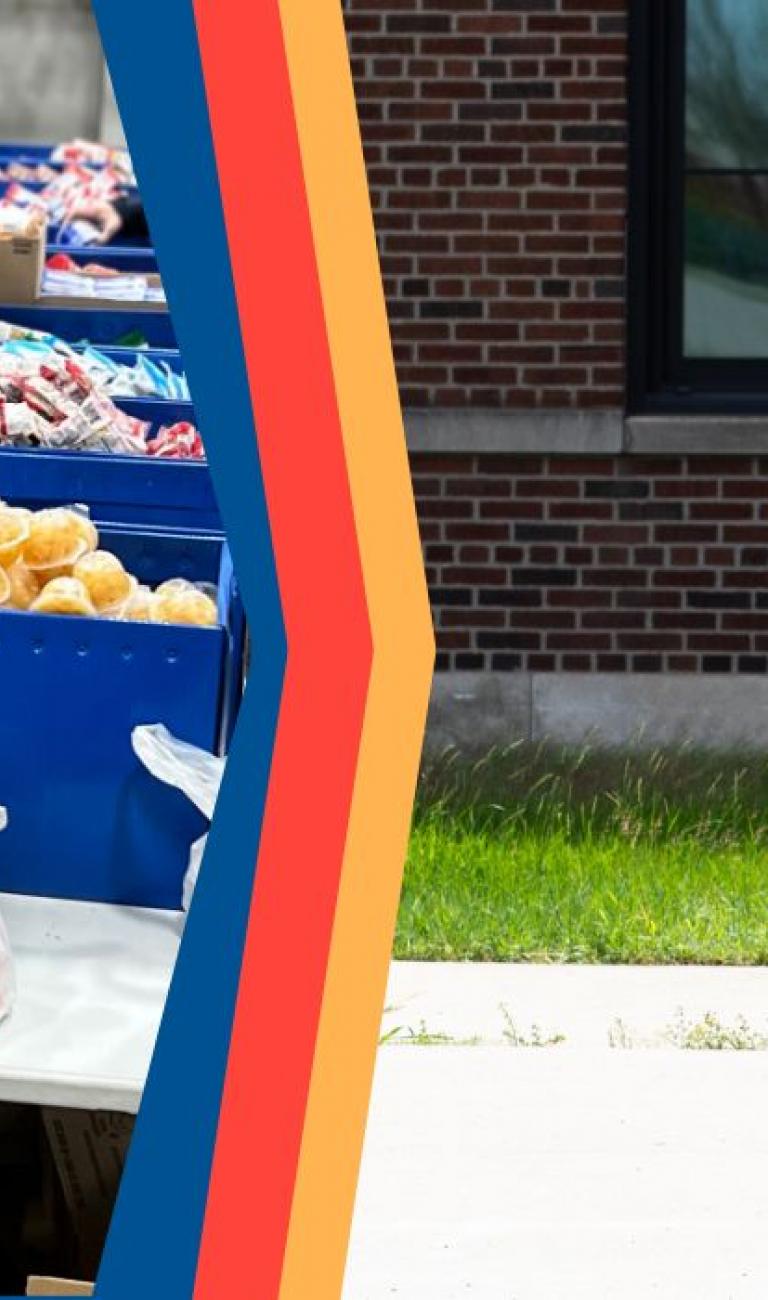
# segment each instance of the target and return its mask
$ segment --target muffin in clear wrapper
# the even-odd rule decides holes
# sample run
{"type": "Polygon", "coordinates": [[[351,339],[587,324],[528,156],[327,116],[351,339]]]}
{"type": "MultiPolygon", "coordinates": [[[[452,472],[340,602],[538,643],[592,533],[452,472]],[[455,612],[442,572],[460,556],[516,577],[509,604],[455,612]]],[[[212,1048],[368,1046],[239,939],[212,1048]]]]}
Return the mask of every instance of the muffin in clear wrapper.
{"type": "Polygon", "coordinates": [[[126,571],[118,557],[107,551],[98,550],[86,553],[73,567],[72,576],[83,583],[96,610],[100,612],[110,612],[120,610],[132,594],[135,582],[126,571]]]}
{"type": "Polygon", "coordinates": [[[204,627],[216,626],[218,622],[218,612],[215,602],[205,593],[184,579],[174,579],[160,585],[154,594],[151,606],[152,622],[159,623],[180,624],[204,627]]]}
{"type": "Polygon", "coordinates": [[[120,612],[120,618],[126,621],[137,622],[150,622],[152,618],[152,605],[155,597],[149,588],[138,584],[134,589],[120,612]]]}
{"type": "Polygon", "coordinates": [[[40,592],[40,583],[37,577],[22,561],[18,561],[6,571],[9,582],[9,595],[7,603],[11,607],[18,610],[28,610],[40,592]]]}
{"type": "Polygon", "coordinates": [[[48,581],[54,577],[52,570],[61,571],[71,567],[90,549],[83,525],[85,517],[63,507],[55,507],[38,511],[31,516],[29,536],[23,548],[22,556],[28,568],[35,570],[48,570],[48,581]]]}
{"type": "Polygon", "coordinates": [[[0,508],[0,566],[7,568],[14,564],[21,554],[30,536],[32,514],[28,510],[12,507],[2,504],[0,508]]]}
{"type": "Polygon", "coordinates": [[[74,517],[79,534],[85,543],[89,552],[96,551],[99,545],[99,535],[96,527],[91,520],[85,509],[77,507],[70,512],[74,517]]]}
{"type": "Polygon", "coordinates": [[[0,607],[8,605],[11,593],[11,583],[6,570],[0,568],[0,607]]]}
{"type": "Polygon", "coordinates": [[[96,613],[86,588],[82,582],[77,579],[69,577],[59,577],[47,583],[31,606],[32,612],[51,614],[88,616],[93,617],[96,613]]]}

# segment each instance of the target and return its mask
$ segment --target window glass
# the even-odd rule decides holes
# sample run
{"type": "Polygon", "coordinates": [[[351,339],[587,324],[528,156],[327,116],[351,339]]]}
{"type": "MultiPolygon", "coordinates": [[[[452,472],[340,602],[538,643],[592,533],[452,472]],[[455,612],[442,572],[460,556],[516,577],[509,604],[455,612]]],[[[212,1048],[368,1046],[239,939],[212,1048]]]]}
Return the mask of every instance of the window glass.
{"type": "Polygon", "coordinates": [[[685,210],[683,352],[688,358],[761,359],[768,357],[768,0],[687,0],[685,151],[685,210]]]}
{"type": "Polygon", "coordinates": [[[768,358],[768,176],[722,174],[688,176],[686,185],[685,354],[694,358],[768,358]]]}
{"type": "Polygon", "coordinates": [[[687,0],[686,160],[688,168],[768,168],[768,3],[764,0],[687,0]]]}

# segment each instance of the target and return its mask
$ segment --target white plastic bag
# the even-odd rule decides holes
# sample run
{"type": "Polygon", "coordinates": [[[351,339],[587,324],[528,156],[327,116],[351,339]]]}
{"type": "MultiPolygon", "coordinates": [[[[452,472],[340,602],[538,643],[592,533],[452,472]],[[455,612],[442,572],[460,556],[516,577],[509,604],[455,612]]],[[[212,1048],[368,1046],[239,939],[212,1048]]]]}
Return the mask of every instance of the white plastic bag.
{"type": "MultiPolygon", "coordinates": [[[[137,726],[132,732],[132,743],[134,751],[147,770],[160,781],[183,792],[200,812],[210,821],[213,815],[223,775],[226,760],[176,738],[162,724],[137,726]]],[[[207,839],[207,834],[192,844],[183,886],[182,907],[187,912],[194,891],[207,839]]]]}
{"type": "MultiPolygon", "coordinates": [[[[8,936],[1,915],[0,918],[0,1021],[10,1012],[15,998],[15,986],[14,969],[8,936]]],[[[0,807],[0,830],[4,829],[7,824],[7,814],[5,809],[0,807]]]]}

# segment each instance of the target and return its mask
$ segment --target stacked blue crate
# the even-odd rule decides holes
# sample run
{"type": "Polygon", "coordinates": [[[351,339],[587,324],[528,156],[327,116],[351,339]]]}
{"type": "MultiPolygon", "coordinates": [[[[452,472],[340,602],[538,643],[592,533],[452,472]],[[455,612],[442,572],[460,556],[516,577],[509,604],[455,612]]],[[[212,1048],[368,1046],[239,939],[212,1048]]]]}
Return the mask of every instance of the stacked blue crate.
{"type": "MultiPolygon", "coordinates": [[[[243,610],[206,463],[200,461],[0,447],[0,498],[35,508],[52,504],[87,503],[105,547],[119,555],[131,573],[150,585],[178,576],[216,585],[220,626],[207,628],[64,617],[0,610],[0,658],[8,687],[6,707],[0,711],[0,735],[8,760],[0,791],[0,803],[8,807],[9,825],[0,837],[0,890],[153,907],[178,907],[189,848],[206,824],[181,794],[162,785],[142,769],[131,748],[131,729],[141,723],[163,723],[178,737],[212,751],[225,752],[242,695],[245,631],[243,610]]],[[[90,341],[117,361],[133,364],[136,354],[120,342],[138,333],[151,348],[146,355],[180,373],[182,365],[168,312],[103,307],[75,308],[0,304],[0,318],[59,336],[74,345],[90,341]]],[[[157,428],[180,421],[195,422],[192,403],[153,398],[116,398],[118,406],[157,428]]],[[[119,270],[156,271],[152,249],[66,249],[77,260],[98,260],[119,270]]],[[[48,158],[51,146],[0,146],[0,164],[12,156],[37,163],[48,158]]]]}

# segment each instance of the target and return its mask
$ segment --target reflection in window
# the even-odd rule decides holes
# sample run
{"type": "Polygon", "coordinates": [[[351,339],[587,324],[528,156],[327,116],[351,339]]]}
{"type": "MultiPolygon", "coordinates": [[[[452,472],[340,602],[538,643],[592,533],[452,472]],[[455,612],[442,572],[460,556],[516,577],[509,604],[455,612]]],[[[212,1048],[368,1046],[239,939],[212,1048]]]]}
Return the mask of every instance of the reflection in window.
{"type": "Polygon", "coordinates": [[[726,169],[761,168],[768,170],[768,6],[765,0],[687,0],[686,156],[688,168],[710,167],[726,169]]]}
{"type": "Polygon", "coordinates": [[[768,358],[768,3],[758,0],[687,0],[686,170],[684,352],[691,358],[768,358]]]}

